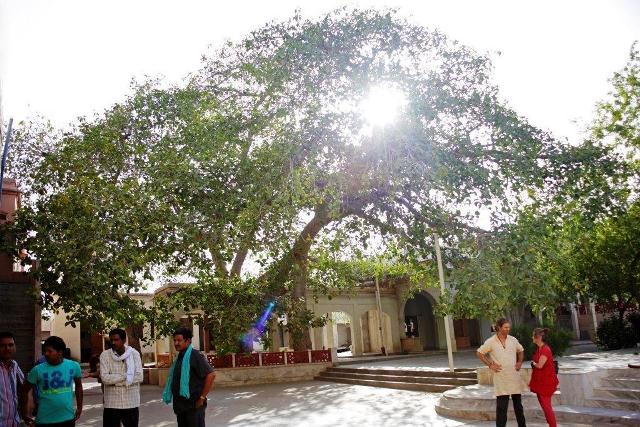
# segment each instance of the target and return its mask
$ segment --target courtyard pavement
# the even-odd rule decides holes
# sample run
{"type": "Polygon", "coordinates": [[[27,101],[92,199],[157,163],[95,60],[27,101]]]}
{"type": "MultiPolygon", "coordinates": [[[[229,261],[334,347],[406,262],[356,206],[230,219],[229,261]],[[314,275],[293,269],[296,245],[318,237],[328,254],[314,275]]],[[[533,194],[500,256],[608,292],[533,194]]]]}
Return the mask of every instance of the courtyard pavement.
{"type": "MultiPolygon", "coordinates": [[[[462,426],[494,426],[495,422],[483,422],[449,419],[438,415],[435,411],[435,405],[441,394],[351,385],[318,381],[222,388],[211,391],[206,420],[208,426],[294,426],[298,427],[339,426],[375,427],[380,426],[435,426],[447,427],[462,426]]],[[[140,427],[165,427],[177,425],[171,407],[161,403],[161,389],[156,386],[143,386],[141,394],[140,427]]],[[[348,367],[363,367],[417,369],[445,369],[448,365],[446,354],[401,359],[364,361],[348,367]]],[[[85,383],[86,390],[84,410],[78,426],[102,426],[102,396],[98,385],[93,379],[85,383]]],[[[477,367],[478,363],[474,350],[455,353],[456,367],[477,367]]],[[[611,361],[630,357],[628,350],[622,354],[611,354],[611,361]]],[[[576,424],[558,424],[567,427],[584,426],[576,424]]],[[[582,350],[589,352],[594,349],[586,345],[582,350]]],[[[533,427],[546,425],[538,423],[527,423],[533,427]]],[[[580,355],[575,362],[580,363],[580,355]]]]}
{"type": "MultiPolygon", "coordinates": [[[[448,358],[447,354],[438,353],[425,355],[406,356],[402,358],[388,357],[379,357],[358,358],[351,362],[346,358],[339,359],[338,365],[353,368],[395,369],[412,370],[448,370],[448,358]]],[[[640,364],[640,358],[634,357],[632,353],[636,350],[630,349],[608,352],[598,352],[596,346],[590,342],[577,342],[569,348],[564,357],[557,358],[562,368],[580,368],[591,364],[591,360],[598,359],[602,363],[626,366],[630,360],[637,360],[640,364]]],[[[477,368],[483,366],[477,357],[475,348],[454,353],[454,368],[477,368]]]]}
{"type": "MultiPolygon", "coordinates": [[[[448,357],[445,352],[444,354],[440,354],[418,355],[404,358],[390,358],[374,357],[351,364],[341,366],[352,368],[398,369],[409,370],[440,369],[444,370],[448,369],[448,357]]],[[[454,353],[454,366],[457,368],[476,368],[482,366],[482,364],[477,357],[475,349],[461,351],[454,353]]]]}
{"type": "MultiPolygon", "coordinates": [[[[493,422],[477,422],[450,419],[439,416],[434,409],[439,394],[398,390],[315,381],[306,382],[214,389],[210,394],[210,401],[206,418],[208,426],[294,426],[298,427],[327,426],[356,426],[360,427],[393,426],[439,426],[443,427],[466,426],[494,426],[493,422]]],[[[165,427],[177,425],[171,407],[160,402],[161,389],[156,386],[142,386],[140,415],[140,427],[165,427]]],[[[102,426],[102,396],[96,393],[85,396],[84,411],[78,426],[102,426]]],[[[577,424],[559,424],[568,427],[577,424]]],[[[527,424],[536,427],[544,424],[527,424]]]]}

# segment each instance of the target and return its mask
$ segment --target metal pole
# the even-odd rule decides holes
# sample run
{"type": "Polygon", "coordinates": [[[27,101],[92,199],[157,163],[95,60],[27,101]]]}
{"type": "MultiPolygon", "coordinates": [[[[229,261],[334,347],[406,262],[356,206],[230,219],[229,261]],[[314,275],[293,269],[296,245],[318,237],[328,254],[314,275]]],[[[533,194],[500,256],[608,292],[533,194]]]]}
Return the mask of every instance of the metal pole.
{"type": "Polygon", "coordinates": [[[381,342],[381,351],[382,355],[386,355],[386,351],[384,343],[383,327],[381,302],[378,276],[376,275],[375,279],[376,291],[376,299],[378,311],[378,323],[381,342]]]}
{"type": "MultiPolygon", "coordinates": [[[[439,241],[439,237],[437,233],[434,233],[434,243],[437,261],[441,293],[444,294],[445,290],[444,272],[443,267],[440,249],[439,241]]],[[[451,342],[450,319],[450,315],[445,315],[444,319],[445,325],[445,332],[447,347],[448,358],[449,368],[451,372],[455,372],[453,357],[452,347],[451,342]]]]}
{"type": "MultiPolygon", "coordinates": [[[[2,198],[4,178],[5,169],[6,167],[6,163],[11,135],[12,131],[13,118],[10,118],[9,120],[7,132],[2,157],[0,169],[0,207],[2,204],[2,198]]],[[[2,125],[0,122],[0,128],[2,125]]]]}

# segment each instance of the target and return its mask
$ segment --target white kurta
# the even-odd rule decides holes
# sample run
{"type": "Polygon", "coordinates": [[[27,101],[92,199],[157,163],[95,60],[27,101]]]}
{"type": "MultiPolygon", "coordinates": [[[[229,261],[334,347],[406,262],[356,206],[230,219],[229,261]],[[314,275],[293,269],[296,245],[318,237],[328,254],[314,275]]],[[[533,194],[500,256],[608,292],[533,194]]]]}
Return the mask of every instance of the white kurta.
{"type": "Polygon", "coordinates": [[[126,381],[127,373],[127,368],[126,361],[116,361],[113,357],[113,350],[109,349],[104,351],[100,357],[100,375],[104,388],[103,403],[105,408],[120,409],[125,409],[136,408],[140,406],[140,385],[143,381],[143,367],[140,355],[134,348],[130,358],[134,361],[135,371],[132,385],[127,385],[126,381]]]}
{"type": "Polygon", "coordinates": [[[522,346],[515,337],[508,335],[504,346],[495,334],[486,341],[477,351],[482,354],[489,355],[492,361],[502,366],[502,371],[493,373],[494,392],[496,396],[516,394],[521,394],[523,389],[522,380],[520,374],[515,368],[517,360],[517,353],[525,351],[522,346]]]}

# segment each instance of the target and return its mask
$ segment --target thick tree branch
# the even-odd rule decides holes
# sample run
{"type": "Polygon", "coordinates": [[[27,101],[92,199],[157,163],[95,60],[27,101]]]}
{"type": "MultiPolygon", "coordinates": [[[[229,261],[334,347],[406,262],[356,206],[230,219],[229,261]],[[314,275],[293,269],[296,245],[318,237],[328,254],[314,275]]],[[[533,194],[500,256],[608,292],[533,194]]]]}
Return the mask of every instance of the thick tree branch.
{"type": "MultiPolygon", "coordinates": [[[[340,212],[332,215],[327,204],[323,204],[316,207],[312,219],[307,223],[294,242],[289,252],[280,259],[263,277],[276,286],[285,282],[289,279],[293,279],[295,284],[293,296],[298,298],[305,296],[308,271],[308,257],[310,249],[317,236],[324,227],[335,221],[354,213],[358,209],[360,209],[363,201],[357,201],[350,199],[342,204],[340,212]]],[[[284,290],[278,288],[278,292],[283,292],[284,290]]]]}
{"type": "Polygon", "coordinates": [[[233,259],[233,263],[231,266],[231,270],[228,274],[232,277],[236,277],[239,276],[243,265],[249,251],[249,246],[253,240],[253,236],[255,236],[255,230],[243,241],[242,247],[238,251],[233,259]]]}
{"type": "Polygon", "coordinates": [[[218,244],[219,240],[219,236],[213,236],[209,240],[208,249],[210,253],[216,270],[216,274],[222,277],[227,277],[229,273],[225,262],[222,256],[219,251],[219,246],[218,244]]]}

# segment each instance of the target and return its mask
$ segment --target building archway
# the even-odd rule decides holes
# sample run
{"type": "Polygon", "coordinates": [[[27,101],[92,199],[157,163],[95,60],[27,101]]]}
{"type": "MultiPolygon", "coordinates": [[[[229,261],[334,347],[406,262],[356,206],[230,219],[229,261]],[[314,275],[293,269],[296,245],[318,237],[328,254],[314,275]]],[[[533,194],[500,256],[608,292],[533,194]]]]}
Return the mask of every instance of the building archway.
{"type": "Polygon", "coordinates": [[[350,314],[342,311],[326,312],[327,322],[323,329],[323,348],[336,348],[338,357],[349,357],[353,355],[354,348],[353,329],[353,320],[350,314]]]}
{"type": "Polygon", "coordinates": [[[435,302],[432,297],[425,292],[421,292],[406,301],[404,308],[405,337],[419,340],[421,350],[432,350],[438,348],[438,330],[433,309],[435,302]]]}

